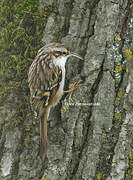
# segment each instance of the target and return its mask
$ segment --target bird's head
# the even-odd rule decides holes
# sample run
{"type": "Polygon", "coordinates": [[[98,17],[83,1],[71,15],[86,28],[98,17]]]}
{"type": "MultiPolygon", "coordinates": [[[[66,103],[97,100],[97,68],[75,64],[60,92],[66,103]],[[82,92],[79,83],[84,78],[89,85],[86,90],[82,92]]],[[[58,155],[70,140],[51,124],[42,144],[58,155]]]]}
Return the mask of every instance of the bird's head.
{"type": "Polygon", "coordinates": [[[63,44],[57,43],[51,43],[47,45],[46,45],[39,50],[38,54],[41,54],[42,52],[46,54],[50,54],[53,58],[54,56],[55,61],[58,57],[58,59],[63,59],[61,60],[65,59],[68,59],[69,57],[73,57],[72,56],[77,58],[83,60],[83,58],[77,54],[69,51],[67,48],[65,48],[63,44]]]}

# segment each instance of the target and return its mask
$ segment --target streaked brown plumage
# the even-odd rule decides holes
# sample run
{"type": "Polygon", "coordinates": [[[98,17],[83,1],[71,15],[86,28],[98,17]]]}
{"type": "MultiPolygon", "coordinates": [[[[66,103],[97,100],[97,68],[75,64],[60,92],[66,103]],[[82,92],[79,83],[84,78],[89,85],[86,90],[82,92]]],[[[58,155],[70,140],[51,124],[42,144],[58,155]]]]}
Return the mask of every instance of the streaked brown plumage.
{"type": "Polygon", "coordinates": [[[39,113],[40,119],[40,129],[41,149],[41,153],[44,159],[47,155],[47,122],[49,114],[51,107],[56,105],[58,103],[62,96],[64,91],[65,73],[65,64],[68,57],[73,56],[74,56],[81,59],[81,57],[73,53],[70,53],[62,44],[56,43],[52,43],[43,47],[39,50],[37,55],[33,62],[32,63],[29,69],[28,76],[28,80],[31,96],[31,103],[34,107],[39,113]]]}

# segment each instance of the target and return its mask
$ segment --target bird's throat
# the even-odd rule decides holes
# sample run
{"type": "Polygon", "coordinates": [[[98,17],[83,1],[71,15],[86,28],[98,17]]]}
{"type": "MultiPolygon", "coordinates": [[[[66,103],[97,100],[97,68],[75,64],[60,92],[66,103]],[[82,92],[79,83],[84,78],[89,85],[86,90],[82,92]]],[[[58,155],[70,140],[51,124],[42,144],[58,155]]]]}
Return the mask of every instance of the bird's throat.
{"type": "Polygon", "coordinates": [[[55,59],[54,58],[53,62],[57,67],[58,65],[61,69],[64,68],[65,68],[66,60],[67,62],[67,57],[60,57],[55,59]]]}

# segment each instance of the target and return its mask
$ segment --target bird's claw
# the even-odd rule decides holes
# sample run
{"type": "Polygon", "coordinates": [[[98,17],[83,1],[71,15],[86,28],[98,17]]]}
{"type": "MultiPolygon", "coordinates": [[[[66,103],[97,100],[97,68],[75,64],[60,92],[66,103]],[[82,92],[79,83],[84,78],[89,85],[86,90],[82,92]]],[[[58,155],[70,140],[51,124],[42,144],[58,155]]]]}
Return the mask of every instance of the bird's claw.
{"type": "Polygon", "coordinates": [[[69,87],[72,92],[79,88],[80,84],[80,81],[72,83],[71,83],[69,87]]]}
{"type": "Polygon", "coordinates": [[[80,83],[83,81],[79,80],[81,81],[74,82],[69,85],[69,89],[66,91],[63,92],[68,93],[69,93],[68,98],[69,102],[73,102],[72,96],[74,92],[75,91],[80,87],[80,83]]]}
{"type": "Polygon", "coordinates": [[[69,89],[63,92],[68,93],[72,93],[80,87],[81,79],[80,81],[72,83],[69,85],[69,89]]]}

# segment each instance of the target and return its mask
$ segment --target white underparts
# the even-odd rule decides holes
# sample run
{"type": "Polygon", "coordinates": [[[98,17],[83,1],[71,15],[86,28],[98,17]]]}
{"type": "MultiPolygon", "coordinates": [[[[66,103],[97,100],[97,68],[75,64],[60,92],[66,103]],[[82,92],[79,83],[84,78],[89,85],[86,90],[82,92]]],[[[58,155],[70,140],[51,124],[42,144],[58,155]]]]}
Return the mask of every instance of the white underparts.
{"type": "Polygon", "coordinates": [[[62,96],[64,91],[65,77],[65,66],[67,58],[68,57],[60,57],[62,58],[58,58],[52,62],[59,67],[60,69],[61,67],[62,73],[62,80],[61,80],[59,88],[56,95],[58,98],[58,99],[55,105],[58,103],[62,96]]]}
{"type": "Polygon", "coordinates": [[[65,68],[66,60],[67,62],[67,57],[59,57],[55,59],[54,58],[53,63],[61,68],[65,68]]]}

